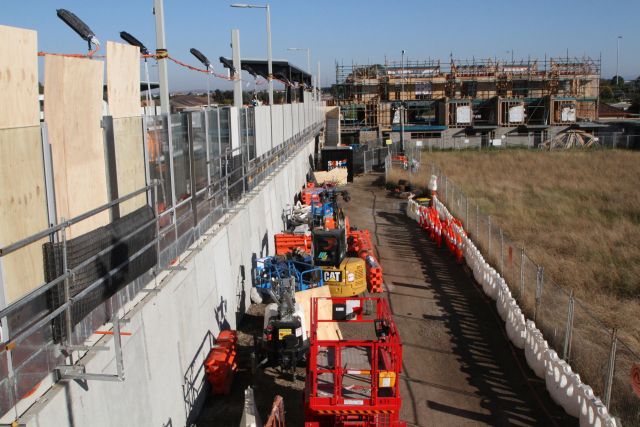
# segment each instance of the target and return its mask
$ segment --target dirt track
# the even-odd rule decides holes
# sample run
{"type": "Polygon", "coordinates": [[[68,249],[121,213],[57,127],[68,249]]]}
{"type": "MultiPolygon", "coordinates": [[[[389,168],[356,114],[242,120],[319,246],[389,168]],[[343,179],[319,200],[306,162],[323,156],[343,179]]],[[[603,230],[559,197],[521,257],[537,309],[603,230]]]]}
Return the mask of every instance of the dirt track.
{"type": "Polygon", "coordinates": [[[371,231],[383,269],[388,298],[403,340],[402,417],[409,425],[428,426],[441,425],[577,425],[577,420],[567,416],[548,396],[543,383],[528,369],[523,353],[510,345],[494,305],[463,267],[457,264],[445,249],[439,249],[404,213],[404,201],[389,197],[382,185],[382,176],[373,174],[359,177],[348,187],[353,201],[343,207],[353,224],[371,231]]]}
{"type": "MultiPolygon", "coordinates": [[[[348,188],[352,196],[352,202],[342,204],[353,225],[370,230],[383,268],[386,293],[403,341],[403,369],[401,387],[403,400],[402,419],[412,426],[507,425],[531,426],[536,425],[552,426],[577,425],[577,420],[569,417],[549,399],[542,382],[527,367],[523,353],[510,345],[493,303],[488,299],[462,266],[457,265],[446,249],[438,249],[404,212],[405,201],[389,197],[382,183],[382,176],[373,174],[357,178],[348,188]]],[[[240,346],[239,350],[240,368],[230,396],[209,396],[197,422],[198,427],[219,426],[238,426],[242,413],[244,388],[253,384],[260,416],[265,421],[275,394],[283,395],[288,426],[302,426],[304,422],[302,399],[304,368],[299,367],[297,381],[281,376],[277,369],[269,368],[254,377],[249,370],[252,336],[262,330],[262,307],[253,305],[239,326],[240,346]]]]}

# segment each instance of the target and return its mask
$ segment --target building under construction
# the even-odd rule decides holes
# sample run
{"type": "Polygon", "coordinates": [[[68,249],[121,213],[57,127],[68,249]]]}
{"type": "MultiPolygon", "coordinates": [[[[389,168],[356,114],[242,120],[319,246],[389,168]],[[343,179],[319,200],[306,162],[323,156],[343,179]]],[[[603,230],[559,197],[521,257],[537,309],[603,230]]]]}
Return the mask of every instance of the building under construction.
{"type": "Polygon", "coordinates": [[[504,62],[492,60],[453,60],[444,64],[438,60],[391,62],[369,65],[336,65],[336,83],[333,88],[334,103],[341,108],[341,132],[344,139],[354,142],[378,138],[399,139],[402,113],[404,118],[405,139],[445,138],[458,135],[480,135],[488,139],[508,133],[520,135],[534,135],[538,141],[569,127],[592,129],[598,128],[597,119],[600,72],[600,59],[564,57],[548,59],[504,62]]]}

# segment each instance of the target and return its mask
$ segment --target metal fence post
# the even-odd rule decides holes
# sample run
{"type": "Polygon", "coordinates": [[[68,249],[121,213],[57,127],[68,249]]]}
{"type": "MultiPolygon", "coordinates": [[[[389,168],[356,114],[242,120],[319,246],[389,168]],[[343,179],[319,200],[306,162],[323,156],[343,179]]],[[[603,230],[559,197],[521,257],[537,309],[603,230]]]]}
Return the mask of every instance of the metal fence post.
{"type": "Polygon", "coordinates": [[[160,271],[160,255],[161,251],[160,232],[160,222],[158,208],[158,190],[159,180],[153,180],[153,207],[155,218],[156,244],[156,254],[157,260],[155,268],[155,276],[157,277],[160,271]]]}
{"type": "Polygon", "coordinates": [[[468,198],[469,197],[465,196],[465,226],[468,230],[469,226],[469,213],[468,198]]]}
{"type": "Polygon", "coordinates": [[[525,284],[524,273],[525,251],[524,247],[524,241],[521,250],[521,257],[520,272],[520,298],[523,303],[524,301],[525,284]]]}
{"type": "Polygon", "coordinates": [[[504,241],[503,230],[504,229],[500,228],[500,253],[501,273],[503,277],[505,277],[504,266],[504,241]]]}
{"type": "Polygon", "coordinates": [[[543,282],[544,282],[543,273],[543,266],[538,266],[537,270],[535,303],[534,314],[533,319],[534,323],[537,322],[537,317],[541,301],[543,282]]]}
{"type": "MultiPolygon", "coordinates": [[[[70,271],[68,267],[68,262],[67,239],[66,233],[67,225],[64,225],[60,231],[61,231],[63,273],[65,277],[63,284],[64,298],[66,304],[71,299],[70,290],[70,271]]],[[[65,342],[69,348],[72,344],[72,319],[71,308],[72,304],[69,304],[65,311],[65,323],[66,337],[65,342]]],[[[73,366],[73,353],[69,351],[69,364],[73,366]]],[[[59,220],[63,224],[67,221],[64,217],[59,220]]]]}
{"type": "Polygon", "coordinates": [[[444,177],[445,185],[445,201],[448,205],[448,179],[445,175],[444,177]]]}
{"type": "Polygon", "coordinates": [[[488,219],[488,257],[492,256],[491,255],[491,230],[491,217],[489,214],[488,219]]]}
{"type": "Polygon", "coordinates": [[[607,408],[609,408],[610,404],[613,382],[615,371],[615,365],[617,346],[617,328],[614,328],[612,331],[611,343],[608,366],[606,382],[604,394],[604,403],[607,408]]]}
{"type": "Polygon", "coordinates": [[[476,238],[478,243],[480,243],[479,226],[479,206],[476,201],[476,238]]]}
{"type": "Polygon", "coordinates": [[[571,290],[570,293],[568,304],[567,320],[565,332],[565,336],[563,350],[563,359],[569,363],[570,357],[571,348],[572,340],[573,324],[574,310],[574,301],[573,290],[571,290]]]}

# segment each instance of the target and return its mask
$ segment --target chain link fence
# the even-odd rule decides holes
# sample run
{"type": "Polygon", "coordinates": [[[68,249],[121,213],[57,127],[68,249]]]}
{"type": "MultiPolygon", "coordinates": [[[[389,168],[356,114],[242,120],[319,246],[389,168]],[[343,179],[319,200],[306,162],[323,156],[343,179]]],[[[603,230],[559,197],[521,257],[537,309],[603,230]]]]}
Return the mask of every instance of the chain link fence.
{"type": "MultiPolygon", "coordinates": [[[[523,134],[510,132],[493,138],[489,135],[463,135],[443,136],[439,138],[426,138],[419,141],[413,140],[405,142],[405,152],[418,143],[421,148],[429,151],[444,150],[475,150],[521,148],[538,149],[541,143],[550,138],[543,138],[540,134],[526,133],[523,134]]],[[[604,149],[640,149],[640,135],[631,134],[627,134],[620,132],[612,133],[601,133],[594,135],[594,140],[596,147],[604,149]]]]}
{"type": "MultiPolygon", "coordinates": [[[[453,215],[462,221],[466,230],[485,258],[505,279],[513,296],[527,318],[532,319],[543,333],[551,348],[570,364],[575,372],[579,374],[584,383],[592,387],[595,395],[600,397],[612,414],[620,419],[624,425],[640,425],[640,397],[633,388],[632,366],[640,364],[640,352],[619,336],[624,331],[610,328],[596,316],[586,303],[577,299],[570,290],[562,287],[546,276],[544,268],[529,257],[524,243],[511,239],[494,219],[481,210],[476,200],[467,196],[460,186],[446,176],[434,163],[428,166],[432,175],[438,176],[438,195],[453,215]]],[[[426,188],[428,177],[424,172],[420,175],[404,173],[415,186],[426,188]]],[[[386,163],[386,178],[401,168],[408,170],[401,162],[392,160],[390,156],[386,163]]],[[[408,164],[412,163],[413,156],[419,160],[420,150],[406,150],[408,164]]]]}

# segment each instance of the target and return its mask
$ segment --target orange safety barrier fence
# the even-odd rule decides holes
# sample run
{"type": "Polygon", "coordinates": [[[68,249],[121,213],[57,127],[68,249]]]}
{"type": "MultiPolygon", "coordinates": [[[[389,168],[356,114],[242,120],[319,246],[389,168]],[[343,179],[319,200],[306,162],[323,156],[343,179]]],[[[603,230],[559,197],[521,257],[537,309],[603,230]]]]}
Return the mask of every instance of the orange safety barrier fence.
{"type": "Polygon", "coordinates": [[[236,358],[237,356],[237,331],[227,330],[220,332],[215,344],[204,362],[205,374],[209,383],[212,385],[212,394],[229,394],[234,375],[237,370],[236,358]]]}
{"type": "Polygon", "coordinates": [[[296,250],[300,250],[307,253],[311,253],[311,249],[312,239],[310,235],[289,233],[280,233],[274,235],[274,239],[276,250],[276,255],[285,255],[296,250]]]}

